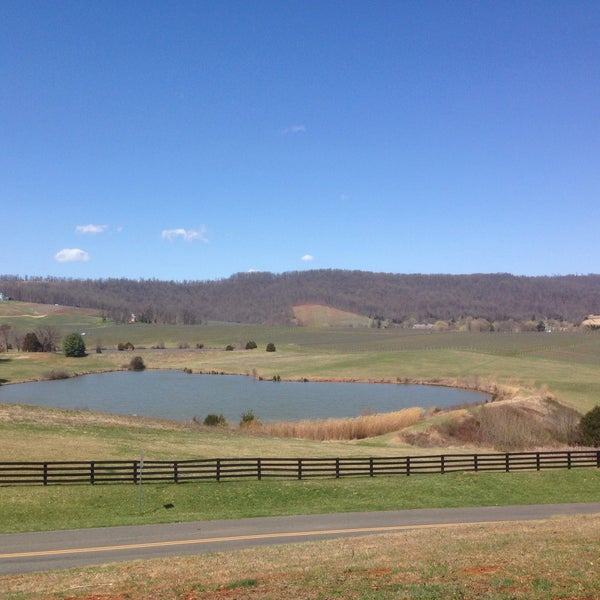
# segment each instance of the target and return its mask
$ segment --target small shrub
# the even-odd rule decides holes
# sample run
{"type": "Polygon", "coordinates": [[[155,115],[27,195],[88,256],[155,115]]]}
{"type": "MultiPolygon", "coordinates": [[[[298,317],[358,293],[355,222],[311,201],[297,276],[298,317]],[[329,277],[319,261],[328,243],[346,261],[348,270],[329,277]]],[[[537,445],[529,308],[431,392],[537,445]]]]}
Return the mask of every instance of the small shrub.
{"type": "Polygon", "coordinates": [[[102,346],[98,344],[99,345],[97,345],[95,350],[97,354],[101,354],[102,352],[102,346]]]}
{"type": "Polygon", "coordinates": [[[178,348],[181,349],[188,349],[189,347],[189,343],[188,343],[184,341],[178,343],[178,348]]]}
{"type": "Polygon", "coordinates": [[[267,344],[266,349],[267,352],[274,352],[276,351],[276,347],[274,343],[271,342],[267,344]]]}
{"type": "Polygon", "coordinates": [[[257,347],[257,345],[255,341],[251,340],[246,343],[245,349],[248,350],[256,349],[257,347]]]}
{"type": "Polygon", "coordinates": [[[128,370],[137,371],[141,371],[145,369],[146,367],[144,363],[143,358],[140,356],[136,356],[131,359],[131,360],[128,367],[128,370]]]}
{"type": "Polygon", "coordinates": [[[196,343],[196,349],[202,349],[204,348],[204,344],[202,343],[196,343]]]}
{"type": "Polygon", "coordinates": [[[37,336],[34,332],[30,332],[25,335],[22,347],[24,352],[42,352],[42,345],[37,336]]]}
{"type": "Polygon", "coordinates": [[[58,369],[54,369],[43,374],[43,379],[51,381],[54,380],[68,379],[70,376],[66,371],[58,369]]]}
{"type": "Polygon", "coordinates": [[[233,351],[235,347],[232,345],[230,344],[225,347],[226,352],[227,351],[233,351]]]}
{"type": "Polygon", "coordinates": [[[122,351],[129,350],[133,350],[135,349],[134,345],[130,342],[122,343],[124,342],[119,342],[117,346],[117,350],[122,351]]]}
{"type": "Polygon", "coordinates": [[[227,426],[227,422],[223,415],[210,414],[206,416],[203,422],[204,426],[223,426],[223,427],[227,426]]]}
{"type": "Polygon", "coordinates": [[[245,428],[256,427],[260,425],[260,421],[256,418],[252,410],[249,410],[241,415],[240,427],[245,428]]]}

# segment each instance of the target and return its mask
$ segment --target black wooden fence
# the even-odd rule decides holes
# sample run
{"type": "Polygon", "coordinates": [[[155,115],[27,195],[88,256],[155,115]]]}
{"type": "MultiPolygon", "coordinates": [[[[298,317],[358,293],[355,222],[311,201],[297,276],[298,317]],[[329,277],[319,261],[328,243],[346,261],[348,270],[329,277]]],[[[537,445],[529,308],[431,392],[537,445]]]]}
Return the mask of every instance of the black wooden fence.
{"type": "Polygon", "coordinates": [[[508,472],[524,470],[567,469],[582,467],[600,468],[600,450],[578,450],[574,451],[558,451],[436,455],[424,456],[335,458],[225,458],[172,461],[131,461],[5,462],[0,463],[0,485],[27,484],[31,485],[86,484],[158,482],[180,483],[205,480],[216,481],[239,478],[251,478],[259,480],[269,478],[307,479],[320,477],[335,478],[354,476],[372,477],[379,476],[430,474],[441,474],[453,472],[508,472]]]}

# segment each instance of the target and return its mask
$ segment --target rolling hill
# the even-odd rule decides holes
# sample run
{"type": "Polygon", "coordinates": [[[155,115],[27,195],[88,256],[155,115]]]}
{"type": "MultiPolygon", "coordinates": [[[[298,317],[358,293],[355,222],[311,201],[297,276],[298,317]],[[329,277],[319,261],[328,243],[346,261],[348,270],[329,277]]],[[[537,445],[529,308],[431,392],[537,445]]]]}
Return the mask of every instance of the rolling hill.
{"type": "Polygon", "coordinates": [[[17,300],[38,303],[92,308],[117,321],[128,321],[133,313],[138,321],[189,324],[211,321],[277,324],[303,322],[301,306],[323,306],[377,321],[407,324],[418,322],[433,323],[437,320],[459,320],[468,317],[484,319],[491,322],[549,319],[579,323],[590,314],[600,314],[600,275],[531,277],[497,274],[447,275],[395,274],[337,270],[312,270],[279,274],[265,273],[242,273],[217,281],[161,281],[157,280],[37,278],[0,275],[0,292],[17,300]]]}

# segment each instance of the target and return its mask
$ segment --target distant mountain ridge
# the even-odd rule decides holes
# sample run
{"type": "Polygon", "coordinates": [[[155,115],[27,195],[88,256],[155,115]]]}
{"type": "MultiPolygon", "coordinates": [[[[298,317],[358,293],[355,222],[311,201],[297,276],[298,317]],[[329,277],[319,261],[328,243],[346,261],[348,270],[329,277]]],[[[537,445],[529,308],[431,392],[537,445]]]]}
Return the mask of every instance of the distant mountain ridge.
{"type": "Polygon", "coordinates": [[[600,274],[537,277],[519,276],[504,273],[456,275],[395,274],[340,270],[310,270],[277,274],[263,272],[235,274],[228,278],[215,281],[186,281],[136,280],[120,278],[96,279],[41,278],[0,275],[0,292],[17,300],[85,307],[99,309],[114,320],[128,320],[133,313],[139,321],[190,324],[209,320],[254,323],[284,324],[294,322],[293,306],[320,305],[359,315],[401,323],[459,319],[469,316],[493,321],[550,319],[580,322],[590,314],[600,314],[600,274]]]}

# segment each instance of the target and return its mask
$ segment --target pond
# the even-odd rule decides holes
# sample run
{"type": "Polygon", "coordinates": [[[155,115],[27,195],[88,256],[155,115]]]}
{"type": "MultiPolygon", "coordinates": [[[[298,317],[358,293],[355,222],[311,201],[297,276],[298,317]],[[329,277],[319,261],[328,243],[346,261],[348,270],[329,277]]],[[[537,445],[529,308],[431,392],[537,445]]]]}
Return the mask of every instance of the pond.
{"type": "Polygon", "coordinates": [[[250,410],[263,422],[276,421],[358,416],[367,412],[390,412],[416,406],[426,408],[434,406],[441,408],[468,403],[484,402],[488,396],[482,393],[445,387],[397,384],[353,383],[287,382],[258,381],[246,376],[196,374],[162,370],[137,372],[116,372],[86,375],[62,380],[26,383],[0,386],[0,402],[86,410],[119,414],[137,415],[186,421],[195,417],[202,422],[207,414],[221,414],[232,424],[238,423],[242,414],[250,410]]]}

